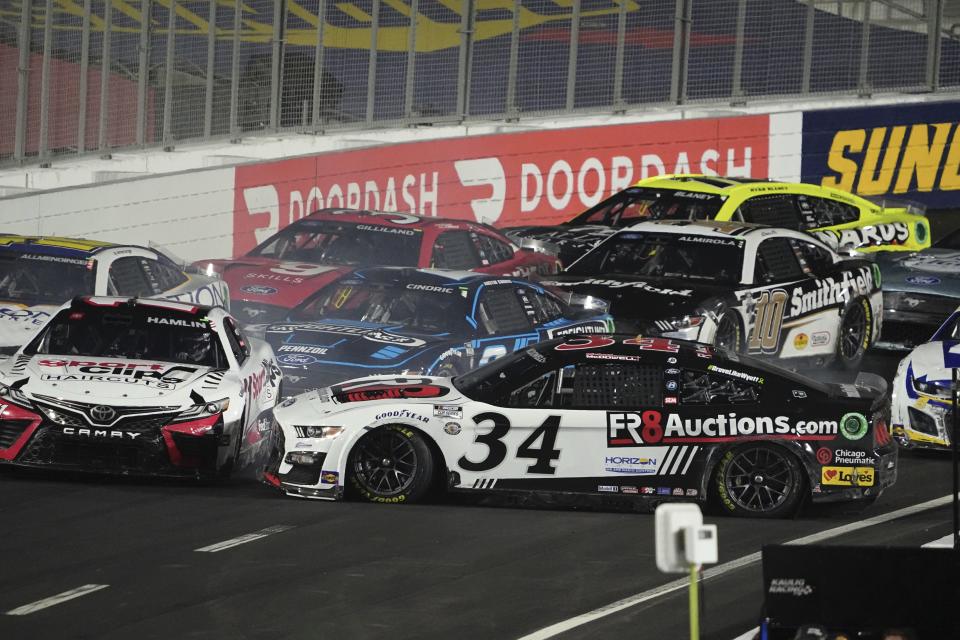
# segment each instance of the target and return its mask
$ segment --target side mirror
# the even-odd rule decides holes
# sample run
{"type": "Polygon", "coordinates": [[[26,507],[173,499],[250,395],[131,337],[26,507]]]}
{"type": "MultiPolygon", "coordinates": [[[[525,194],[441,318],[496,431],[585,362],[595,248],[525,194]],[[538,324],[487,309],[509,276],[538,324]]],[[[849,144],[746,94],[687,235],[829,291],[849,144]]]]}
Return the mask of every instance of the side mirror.
{"type": "Polygon", "coordinates": [[[610,304],[607,300],[587,295],[575,293],[568,293],[560,295],[577,315],[596,315],[608,313],[610,304]]]}

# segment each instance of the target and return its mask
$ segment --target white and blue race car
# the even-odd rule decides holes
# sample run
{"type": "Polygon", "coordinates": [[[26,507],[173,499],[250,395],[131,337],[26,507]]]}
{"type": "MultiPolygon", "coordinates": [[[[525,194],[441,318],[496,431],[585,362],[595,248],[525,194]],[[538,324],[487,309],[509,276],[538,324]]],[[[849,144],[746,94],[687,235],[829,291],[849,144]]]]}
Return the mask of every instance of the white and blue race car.
{"type": "Polygon", "coordinates": [[[960,367],[960,308],[958,308],[933,335],[929,341],[915,348],[900,362],[893,387],[891,423],[894,435],[903,447],[945,448],[950,446],[953,405],[951,393],[953,370],[960,367]]]}

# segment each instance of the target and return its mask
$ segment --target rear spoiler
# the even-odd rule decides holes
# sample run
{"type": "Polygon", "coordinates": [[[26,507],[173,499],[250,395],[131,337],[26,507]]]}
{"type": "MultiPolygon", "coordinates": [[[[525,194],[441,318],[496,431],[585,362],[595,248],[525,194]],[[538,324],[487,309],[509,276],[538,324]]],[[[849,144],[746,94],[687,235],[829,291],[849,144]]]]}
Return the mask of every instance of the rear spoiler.
{"type": "Polygon", "coordinates": [[[864,198],[884,210],[891,209],[902,209],[907,213],[915,215],[926,215],[926,205],[919,202],[905,199],[894,199],[883,197],[873,196],[864,198]]]}
{"type": "Polygon", "coordinates": [[[889,385],[885,379],[879,375],[872,373],[860,372],[855,380],[854,384],[861,392],[861,397],[875,399],[872,408],[876,409],[884,403],[887,397],[889,389],[889,385]]]}

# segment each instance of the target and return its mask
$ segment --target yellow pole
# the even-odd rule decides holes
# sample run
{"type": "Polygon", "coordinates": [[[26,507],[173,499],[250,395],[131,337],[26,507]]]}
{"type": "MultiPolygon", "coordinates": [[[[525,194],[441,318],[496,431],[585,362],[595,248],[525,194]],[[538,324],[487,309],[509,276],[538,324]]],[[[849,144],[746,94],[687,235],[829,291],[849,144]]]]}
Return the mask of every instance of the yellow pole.
{"type": "Polygon", "coordinates": [[[699,608],[698,585],[698,566],[691,563],[690,569],[689,607],[690,625],[690,640],[699,640],[699,608]]]}

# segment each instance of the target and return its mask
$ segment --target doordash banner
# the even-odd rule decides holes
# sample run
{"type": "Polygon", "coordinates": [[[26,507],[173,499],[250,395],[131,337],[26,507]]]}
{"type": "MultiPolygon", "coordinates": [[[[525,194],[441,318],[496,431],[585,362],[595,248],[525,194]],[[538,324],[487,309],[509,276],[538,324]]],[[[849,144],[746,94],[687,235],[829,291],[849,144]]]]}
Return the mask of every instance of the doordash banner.
{"type": "Polygon", "coordinates": [[[642,178],[668,173],[692,173],[763,178],[768,175],[769,115],[748,116],[548,130],[423,141],[244,165],[236,167],[234,214],[234,255],[241,254],[292,222],[324,207],[360,208],[467,219],[503,226],[561,223],[642,178]]]}

